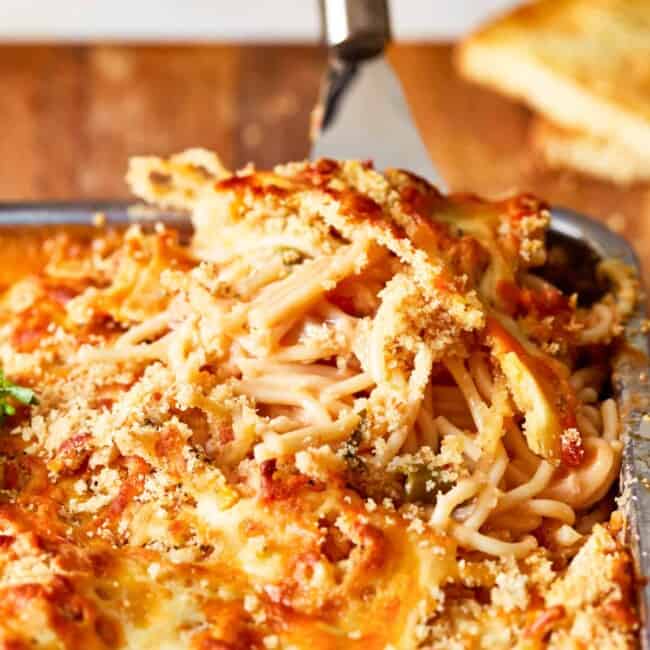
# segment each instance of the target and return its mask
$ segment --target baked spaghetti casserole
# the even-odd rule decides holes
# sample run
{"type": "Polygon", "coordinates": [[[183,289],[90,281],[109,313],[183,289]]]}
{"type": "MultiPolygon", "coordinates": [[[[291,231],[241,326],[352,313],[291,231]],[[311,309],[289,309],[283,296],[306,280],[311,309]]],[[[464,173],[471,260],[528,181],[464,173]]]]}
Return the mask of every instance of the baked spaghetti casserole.
{"type": "Polygon", "coordinates": [[[23,265],[7,271],[0,296],[0,446],[0,648],[5,650],[122,648],[167,650],[314,649],[633,648],[636,624],[630,556],[621,541],[623,522],[613,503],[622,450],[619,419],[610,384],[612,353],[636,300],[636,279],[615,259],[599,265],[612,290],[589,305],[563,293],[536,273],[550,255],[544,243],[549,216],[542,203],[527,195],[492,204],[469,196],[444,196],[423,180],[399,169],[380,174],[368,163],[323,160],[229,173],[210,151],[192,150],[167,159],[132,159],[128,178],[136,196],[158,206],[187,212],[193,236],[158,224],[121,230],[97,227],[92,236],[61,232],[32,243],[23,265]]]}

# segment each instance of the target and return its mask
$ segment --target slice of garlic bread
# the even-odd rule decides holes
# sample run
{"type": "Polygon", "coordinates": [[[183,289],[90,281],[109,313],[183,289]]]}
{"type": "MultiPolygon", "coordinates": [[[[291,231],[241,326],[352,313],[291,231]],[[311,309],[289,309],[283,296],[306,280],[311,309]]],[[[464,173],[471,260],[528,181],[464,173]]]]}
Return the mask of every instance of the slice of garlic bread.
{"type": "Polygon", "coordinates": [[[458,60],[461,71],[468,77],[521,99],[557,124],[614,140],[644,158],[650,150],[650,2],[646,0],[542,0],[521,7],[470,36],[459,48],[458,60]]]}
{"type": "Polygon", "coordinates": [[[643,155],[627,146],[611,138],[607,138],[582,131],[561,127],[541,117],[534,117],[530,129],[530,140],[533,147],[543,158],[548,166],[554,168],[568,168],[622,185],[650,180],[650,149],[643,155]]]}

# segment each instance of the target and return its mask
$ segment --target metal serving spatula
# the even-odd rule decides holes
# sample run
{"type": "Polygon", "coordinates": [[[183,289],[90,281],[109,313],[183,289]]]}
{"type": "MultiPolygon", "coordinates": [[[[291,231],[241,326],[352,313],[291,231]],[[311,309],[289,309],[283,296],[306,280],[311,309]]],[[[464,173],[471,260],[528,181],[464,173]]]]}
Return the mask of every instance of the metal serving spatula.
{"type": "Polygon", "coordinates": [[[390,39],[390,24],[387,0],[320,0],[323,34],[330,51],[328,70],[324,78],[319,103],[315,111],[315,122],[312,135],[314,142],[311,154],[312,158],[371,159],[379,171],[389,167],[402,167],[422,176],[437,186],[442,188],[443,182],[433,166],[414,122],[400,84],[383,53],[390,39]]]}

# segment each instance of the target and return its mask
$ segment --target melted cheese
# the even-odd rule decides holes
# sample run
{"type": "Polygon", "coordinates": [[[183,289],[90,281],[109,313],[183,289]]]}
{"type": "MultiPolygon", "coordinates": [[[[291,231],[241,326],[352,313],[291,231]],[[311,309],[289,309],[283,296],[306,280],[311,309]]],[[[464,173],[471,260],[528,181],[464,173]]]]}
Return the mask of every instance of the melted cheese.
{"type": "MultiPolygon", "coordinates": [[[[522,274],[543,260],[544,209],[528,196],[492,205],[467,197],[444,197],[421,180],[399,170],[382,175],[357,162],[294,163],[266,172],[227,173],[214,154],[194,150],[166,160],[135,159],[129,177],[138,195],[166,206],[192,210],[197,235],[189,248],[170,230],[58,234],[35,245],[0,300],[0,363],[10,379],[36,389],[40,402],[6,419],[0,442],[0,647],[89,650],[96,648],[226,650],[257,648],[363,649],[576,647],[592,634],[601,647],[631,647],[635,623],[630,599],[629,557],[619,542],[620,522],[566,535],[571,548],[545,541],[559,530],[550,513],[558,502],[566,520],[566,485],[576,478],[562,443],[570,430],[578,447],[582,436],[569,419],[578,402],[561,401],[550,377],[567,384],[568,361],[541,354],[539,330],[519,315],[497,287],[510,286],[519,294],[522,274]],[[567,471],[524,513],[497,511],[525,480],[541,455],[567,471]],[[490,365],[483,385],[464,365],[476,350],[490,365]],[[517,415],[526,422],[524,443],[503,438],[517,415]],[[519,339],[491,321],[497,311],[503,322],[512,319],[519,339]],[[471,526],[481,505],[498,513],[471,526]],[[532,521],[538,538],[523,537],[519,527],[532,521]],[[439,503],[452,504],[446,514],[435,513],[439,503]],[[470,490],[454,501],[458,487],[470,490]]],[[[563,303],[567,316],[552,325],[567,348],[576,344],[573,327],[582,315],[563,303]]],[[[617,469],[612,451],[607,485],[617,469]]]]}

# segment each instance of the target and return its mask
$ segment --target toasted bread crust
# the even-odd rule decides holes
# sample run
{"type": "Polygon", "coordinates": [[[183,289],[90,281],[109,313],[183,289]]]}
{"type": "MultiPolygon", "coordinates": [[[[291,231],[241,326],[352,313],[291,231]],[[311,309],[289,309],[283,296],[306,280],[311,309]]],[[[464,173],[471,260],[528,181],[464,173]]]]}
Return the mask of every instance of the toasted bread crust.
{"type": "Polygon", "coordinates": [[[530,134],[530,143],[550,167],[566,168],[624,185],[650,180],[650,156],[641,156],[635,151],[617,142],[581,131],[565,129],[537,116],[531,123],[530,134]]]}
{"type": "Polygon", "coordinates": [[[521,99],[557,124],[606,138],[612,138],[643,158],[650,147],[650,4],[641,0],[544,0],[520,8],[478,31],[463,43],[458,52],[459,69],[469,78],[521,99]]]}

